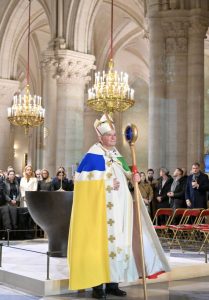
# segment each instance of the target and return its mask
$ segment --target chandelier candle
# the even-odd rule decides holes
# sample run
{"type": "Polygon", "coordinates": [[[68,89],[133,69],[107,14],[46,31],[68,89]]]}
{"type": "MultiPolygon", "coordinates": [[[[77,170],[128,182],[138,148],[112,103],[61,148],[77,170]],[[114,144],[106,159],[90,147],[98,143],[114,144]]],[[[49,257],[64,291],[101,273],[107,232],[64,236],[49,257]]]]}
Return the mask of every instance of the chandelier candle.
{"type": "Polygon", "coordinates": [[[135,102],[134,99],[134,90],[129,87],[128,80],[128,74],[123,72],[119,73],[113,69],[114,64],[112,58],[109,63],[109,69],[108,73],[102,72],[95,73],[95,82],[92,88],[88,89],[88,99],[87,104],[95,110],[100,111],[106,112],[123,111],[127,110],[129,107],[133,106],[135,102]]]}

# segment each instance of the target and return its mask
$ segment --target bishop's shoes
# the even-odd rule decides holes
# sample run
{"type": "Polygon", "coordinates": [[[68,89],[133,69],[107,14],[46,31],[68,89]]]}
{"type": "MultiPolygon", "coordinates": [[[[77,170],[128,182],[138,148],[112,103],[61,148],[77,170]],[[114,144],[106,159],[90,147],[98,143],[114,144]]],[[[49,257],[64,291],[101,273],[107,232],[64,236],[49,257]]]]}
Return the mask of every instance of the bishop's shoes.
{"type": "Polygon", "coordinates": [[[105,291],[102,289],[93,289],[92,296],[92,298],[99,299],[106,299],[106,295],[112,295],[120,297],[123,297],[127,295],[127,293],[126,292],[122,290],[117,287],[118,288],[106,288],[105,291]]]}

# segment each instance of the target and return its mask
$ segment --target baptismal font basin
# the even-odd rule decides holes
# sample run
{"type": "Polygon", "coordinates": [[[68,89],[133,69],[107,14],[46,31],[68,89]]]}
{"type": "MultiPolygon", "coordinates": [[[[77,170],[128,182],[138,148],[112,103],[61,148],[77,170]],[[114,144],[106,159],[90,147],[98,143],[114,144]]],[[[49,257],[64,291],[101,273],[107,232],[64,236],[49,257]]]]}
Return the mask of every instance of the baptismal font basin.
{"type": "Polygon", "coordinates": [[[35,223],[39,225],[41,229],[45,231],[48,237],[48,251],[51,252],[50,256],[59,257],[67,257],[67,251],[69,228],[70,220],[73,198],[73,191],[52,191],[26,191],[26,200],[29,212],[35,223]]]}

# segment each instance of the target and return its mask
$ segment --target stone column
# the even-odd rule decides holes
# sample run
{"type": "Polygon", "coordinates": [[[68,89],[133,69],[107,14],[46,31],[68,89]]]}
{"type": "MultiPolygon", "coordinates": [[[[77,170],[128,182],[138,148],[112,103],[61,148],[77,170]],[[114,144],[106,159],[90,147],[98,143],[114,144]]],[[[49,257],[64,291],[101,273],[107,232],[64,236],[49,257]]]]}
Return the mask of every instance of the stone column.
{"type": "Polygon", "coordinates": [[[163,22],[164,33],[165,37],[165,75],[166,95],[164,105],[164,127],[161,134],[165,136],[164,144],[165,152],[164,165],[172,172],[178,167],[186,167],[187,161],[187,143],[185,142],[187,139],[187,126],[185,126],[185,121],[187,118],[187,70],[188,48],[188,28],[189,24],[187,19],[178,20],[174,18],[172,21],[163,22]]]}
{"type": "Polygon", "coordinates": [[[191,22],[191,26],[189,29],[188,61],[188,91],[187,114],[188,140],[187,143],[187,162],[188,170],[190,170],[192,163],[198,161],[203,165],[204,141],[204,40],[208,26],[209,25],[204,23],[201,19],[196,19],[191,22]]]}
{"type": "Polygon", "coordinates": [[[149,113],[148,120],[149,124],[148,135],[149,136],[148,143],[148,166],[154,169],[158,169],[160,166],[164,165],[165,159],[165,137],[163,133],[163,128],[165,127],[164,120],[165,89],[164,66],[164,49],[165,45],[163,33],[161,26],[161,20],[158,18],[150,18],[149,21],[150,52],[150,78],[149,101],[149,113]]]}
{"type": "Polygon", "coordinates": [[[45,110],[45,117],[43,133],[43,148],[44,146],[43,155],[43,167],[49,170],[51,176],[55,174],[56,168],[56,145],[57,139],[56,139],[57,105],[57,81],[55,75],[56,68],[55,63],[54,52],[50,51],[46,51],[43,57],[42,63],[43,77],[43,98],[45,110]]]}
{"type": "Polygon", "coordinates": [[[186,167],[190,170],[192,162],[197,161],[203,162],[204,122],[204,39],[208,26],[208,12],[199,1],[194,1],[188,4],[187,11],[184,7],[182,0],[180,4],[175,1],[164,1],[154,0],[148,4],[150,39],[150,88],[149,111],[149,167],[157,168],[163,165],[167,167],[172,171],[177,167],[186,167]]]}
{"type": "MultiPolygon", "coordinates": [[[[57,132],[56,155],[56,167],[63,165],[69,170],[73,164],[79,162],[82,156],[83,142],[84,137],[83,132],[84,104],[84,90],[86,82],[90,79],[87,75],[92,68],[95,59],[93,55],[84,54],[68,50],[57,50],[56,55],[57,67],[56,71],[57,81],[57,132]]],[[[84,128],[87,135],[88,133],[88,128],[84,128]]]]}
{"type": "Polygon", "coordinates": [[[17,92],[19,86],[19,82],[17,81],[4,79],[0,79],[0,120],[1,118],[0,127],[1,136],[0,143],[0,169],[4,169],[5,170],[8,166],[9,165],[13,165],[14,159],[13,140],[11,140],[10,131],[10,124],[7,118],[7,109],[12,103],[12,99],[15,92],[17,92]]]}
{"type": "MultiPolygon", "coordinates": [[[[83,147],[83,151],[84,153],[88,151],[91,146],[98,140],[98,137],[95,131],[93,126],[96,119],[100,119],[102,114],[101,112],[97,112],[93,110],[86,105],[85,104],[84,111],[84,132],[86,128],[89,128],[88,135],[87,134],[84,136],[83,147]]],[[[85,95],[86,100],[87,99],[87,95],[85,95]]]]}

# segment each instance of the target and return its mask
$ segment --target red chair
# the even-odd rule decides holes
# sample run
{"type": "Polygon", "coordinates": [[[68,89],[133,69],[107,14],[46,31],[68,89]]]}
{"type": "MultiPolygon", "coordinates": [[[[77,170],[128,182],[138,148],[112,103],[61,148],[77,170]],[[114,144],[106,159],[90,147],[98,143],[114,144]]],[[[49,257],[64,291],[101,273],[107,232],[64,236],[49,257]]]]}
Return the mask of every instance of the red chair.
{"type": "Polygon", "coordinates": [[[209,226],[208,219],[207,219],[209,216],[209,209],[204,209],[202,210],[197,223],[198,223],[197,227],[196,225],[197,229],[201,229],[203,227],[209,228],[209,226]]]}
{"type": "Polygon", "coordinates": [[[205,228],[200,229],[200,231],[203,235],[203,241],[199,250],[199,252],[201,252],[203,248],[207,243],[208,245],[209,239],[209,227],[205,227],[205,228]]]}
{"type": "Polygon", "coordinates": [[[208,239],[209,225],[208,221],[209,213],[209,209],[205,209],[204,211],[203,209],[199,217],[198,224],[194,226],[195,230],[195,237],[196,241],[201,243],[201,245],[199,249],[199,252],[201,252],[208,239]]]}
{"type": "Polygon", "coordinates": [[[153,225],[160,240],[162,244],[168,237],[167,232],[168,234],[168,226],[171,222],[173,214],[173,209],[169,208],[161,208],[156,211],[153,221],[153,225]],[[167,219],[165,224],[163,225],[158,225],[158,218],[159,216],[163,216],[167,219]]]}
{"type": "Polygon", "coordinates": [[[179,225],[179,224],[181,221],[182,217],[187,209],[185,208],[179,208],[175,210],[173,214],[172,219],[170,223],[170,225],[179,225]]]}
{"type": "Polygon", "coordinates": [[[174,244],[179,246],[183,252],[183,245],[189,246],[194,240],[193,238],[195,230],[195,225],[197,225],[201,212],[202,209],[186,209],[184,212],[178,225],[168,225],[169,229],[173,232],[173,237],[170,244],[170,248],[172,248],[174,244]]]}

